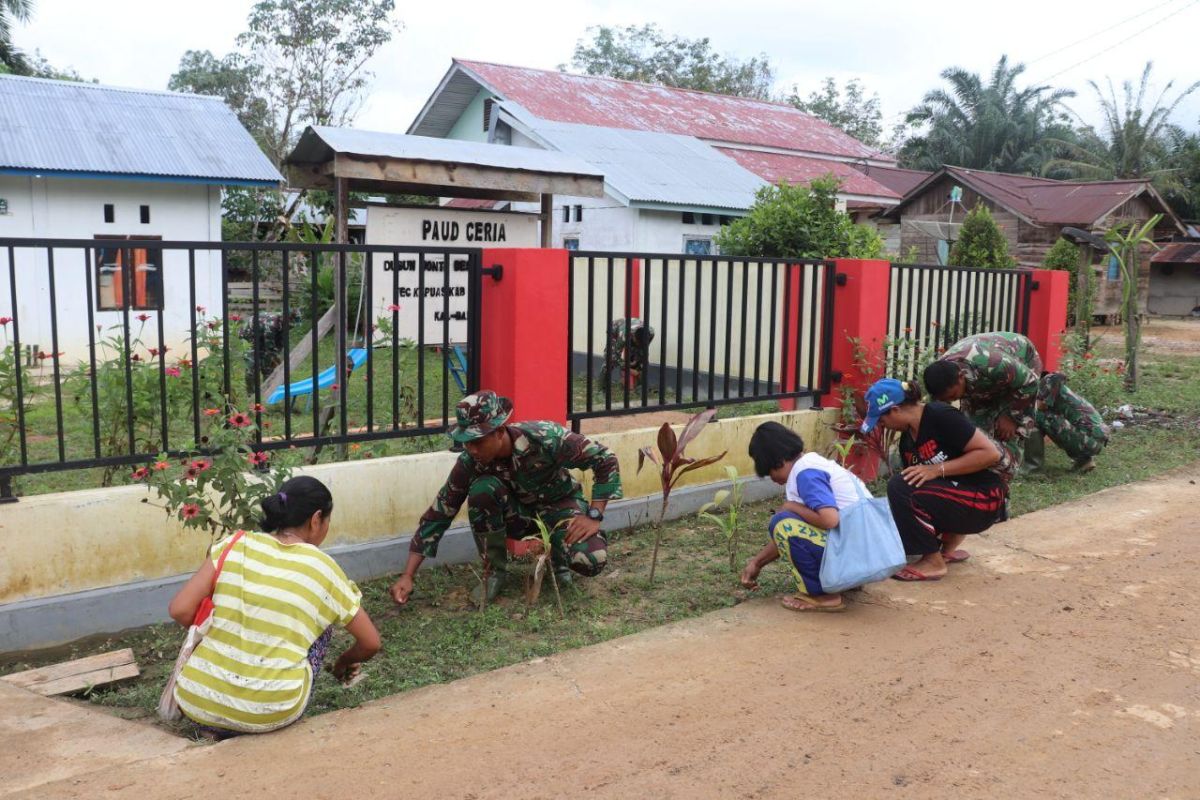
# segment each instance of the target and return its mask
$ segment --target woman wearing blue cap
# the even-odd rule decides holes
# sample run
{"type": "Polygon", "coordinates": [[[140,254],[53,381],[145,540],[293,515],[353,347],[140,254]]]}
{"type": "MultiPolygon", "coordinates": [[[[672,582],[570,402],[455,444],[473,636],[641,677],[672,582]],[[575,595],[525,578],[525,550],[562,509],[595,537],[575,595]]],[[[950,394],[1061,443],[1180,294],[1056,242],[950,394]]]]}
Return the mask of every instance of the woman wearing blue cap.
{"type": "Polygon", "coordinates": [[[954,407],[938,402],[924,403],[918,384],[887,378],[873,383],[866,395],[868,412],[860,430],[868,434],[877,424],[901,433],[899,448],[904,468],[887,483],[889,504],[907,554],[921,557],[892,577],[905,581],[938,580],[947,573],[947,564],[967,559],[968,554],[957,549],[966,534],[979,533],[991,527],[1003,510],[1008,489],[1004,479],[990,468],[1002,458],[995,444],[954,407]]]}

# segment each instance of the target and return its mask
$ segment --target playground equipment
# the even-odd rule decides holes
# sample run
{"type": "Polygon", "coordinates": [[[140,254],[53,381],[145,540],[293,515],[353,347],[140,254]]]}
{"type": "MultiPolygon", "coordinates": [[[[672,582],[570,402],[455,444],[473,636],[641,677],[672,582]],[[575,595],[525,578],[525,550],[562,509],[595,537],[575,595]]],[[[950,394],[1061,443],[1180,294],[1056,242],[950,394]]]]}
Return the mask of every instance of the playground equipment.
{"type": "MultiPolygon", "coordinates": [[[[314,390],[313,379],[309,377],[286,386],[279,386],[266,398],[266,405],[275,405],[286,399],[291,400],[312,394],[314,390]]],[[[363,348],[353,348],[348,351],[343,369],[349,374],[363,365],[367,358],[367,350],[363,348]]],[[[320,372],[317,378],[316,389],[320,390],[328,388],[339,381],[338,366],[333,365],[320,372]]]]}

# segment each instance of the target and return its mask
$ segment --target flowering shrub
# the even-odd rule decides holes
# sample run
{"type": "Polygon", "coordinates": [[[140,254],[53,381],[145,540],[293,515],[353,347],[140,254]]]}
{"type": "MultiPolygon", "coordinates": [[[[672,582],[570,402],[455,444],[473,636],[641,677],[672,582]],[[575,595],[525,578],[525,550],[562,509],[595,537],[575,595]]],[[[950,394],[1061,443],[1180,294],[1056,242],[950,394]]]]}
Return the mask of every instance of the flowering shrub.
{"type": "Polygon", "coordinates": [[[136,481],[144,481],[162,502],[167,515],[179,517],[185,527],[203,529],[217,535],[258,525],[261,499],[278,491],[300,460],[295,450],[267,451],[255,448],[257,429],[249,415],[234,408],[206,409],[207,431],[199,443],[192,443],[186,449],[186,455],[173,459],[164,453],[148,465],[135,469],[131,477],[136,481]]]}
{"type": "Polygon", "coordinates": [[[1122,384],[1125,374],[1125,361],[1097,358],[1094,347],[1098,339],[1092,341],[1092,348],[1085,348],[1081,338],[1072,333],[1063,336],[1063,353],[1060,363],[1060,371],[1066,376],[1068,387],[1091,403],[1099,410],[1114,408],[1127,401],[1122,384]]]}

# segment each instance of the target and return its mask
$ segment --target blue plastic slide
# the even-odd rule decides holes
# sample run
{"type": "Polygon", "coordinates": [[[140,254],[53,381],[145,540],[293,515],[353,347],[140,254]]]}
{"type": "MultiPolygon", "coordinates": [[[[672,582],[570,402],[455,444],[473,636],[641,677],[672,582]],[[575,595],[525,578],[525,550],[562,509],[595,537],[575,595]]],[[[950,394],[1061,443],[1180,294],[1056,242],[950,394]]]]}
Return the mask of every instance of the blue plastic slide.
{"type": "MultiPolygon", "coordinates": [[[[295,398],[311,394],[313,390],[313,379],[309,378],[295,382],[286,387],[280,386],[273,391],[266,400],[266,405],[273,405],[282,401],[286,398],[295,398]]],[[[336,382],[339,370],[336,365],[327,368],[317,376],[317,389],[326,389],[336,382]]],[[[353,348],[346,353],[352,371],[362,366],[367,358],[367,350],[362,348],[353,348]]]]}

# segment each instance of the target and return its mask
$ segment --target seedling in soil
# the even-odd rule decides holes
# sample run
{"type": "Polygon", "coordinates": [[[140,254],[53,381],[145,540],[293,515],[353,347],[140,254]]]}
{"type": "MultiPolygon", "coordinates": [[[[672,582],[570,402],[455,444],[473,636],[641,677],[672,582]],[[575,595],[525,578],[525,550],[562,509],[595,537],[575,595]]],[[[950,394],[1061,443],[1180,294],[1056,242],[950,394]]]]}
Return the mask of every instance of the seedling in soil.
{"type": "Polygon", "coordinates": [[[656,531],[649,582],[653,583],[662,534],[662,524],[668,507],[670,492],[681,476],[690,471],[715,463],[724,457],[727,450],[718,455],[697,459],[684,457],[685,448],[716,415],[716,409],[709,409],[691,417],[678,438],[669,423],[663,423],[657,435],[658,454],[650,447],[639,448],[638,473],[647,458],[659,466],[663,498],[656,531]]]}
{"type": "Polygon", "coordinates": [[[736,467],[727,465],[723,468],[731,484],[731,488],[717,491],[712,501],[704,504],[698,511],[698,516],[716,524],[726,540],[730,562],[730,569],[736,572],[736,561],[740,531],[739,513],[742,500],[743,489],[738,480],[738,472],[736,467]],[[727,500],[723,515],[712,513],[720,508],[727,500]]]}
{"type": "Polygon", "coordinates": [[[554,588],[557,603],[561,618],[565,620],[565,612],[562,602],[556,575],[551,562],[553,532],[565,524],[565,520],[561,521],[552,528],[548,527],[540,516],[533,518],[538,534],[525,537],[521,541],[531,541],[534,546],[529,555],[535,555],[534,550],[540,548],[540,552],[536,553],[533,572],[528,585],[526,596],[527,603],[531,605],[537,601],[545,575],[548,571],[554,588]]]}

